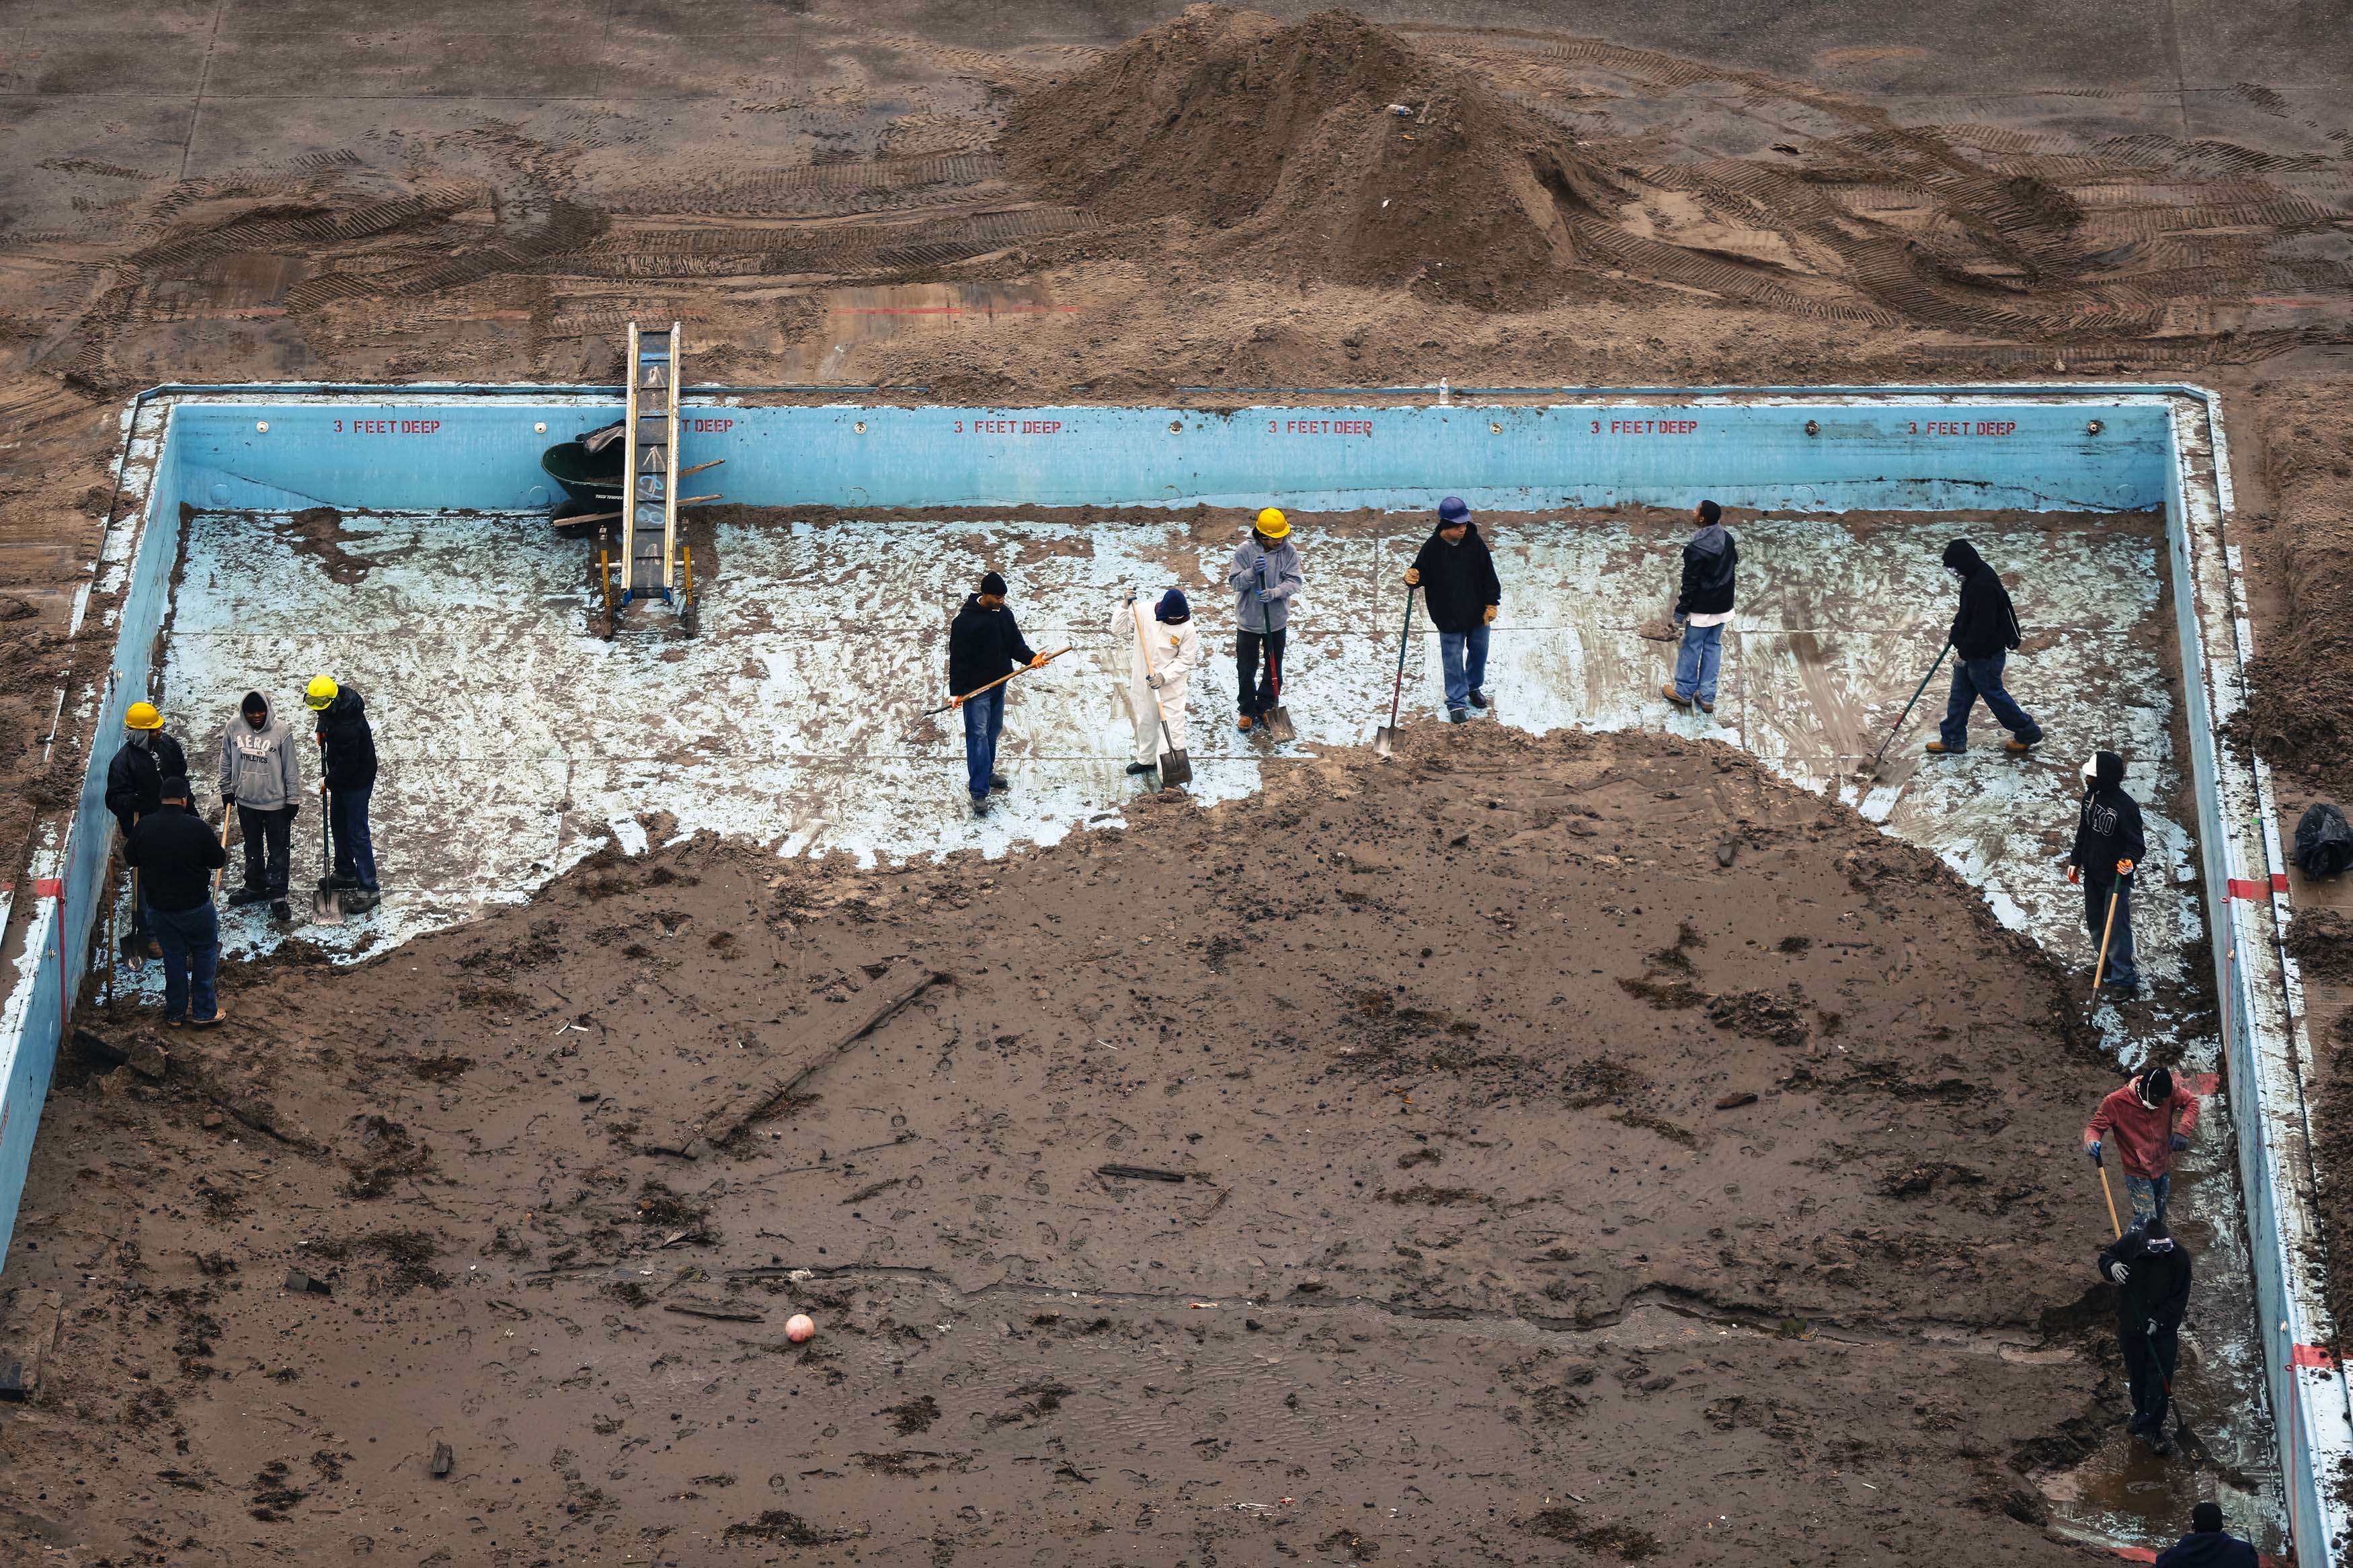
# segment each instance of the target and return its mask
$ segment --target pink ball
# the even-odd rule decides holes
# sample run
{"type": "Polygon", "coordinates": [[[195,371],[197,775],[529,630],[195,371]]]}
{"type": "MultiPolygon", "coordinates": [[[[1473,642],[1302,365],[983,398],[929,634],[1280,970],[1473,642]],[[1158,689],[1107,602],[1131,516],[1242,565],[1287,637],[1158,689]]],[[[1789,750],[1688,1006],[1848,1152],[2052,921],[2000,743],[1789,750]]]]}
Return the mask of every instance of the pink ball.
{"type": "Polygon", "coordinates": [[[813,1338],[817,1331],[813,1321],[807,1314],[797,1314],[789,1319],[786,1326],[786,1338],[795,1344],[804,1343],[813,1338]]]}

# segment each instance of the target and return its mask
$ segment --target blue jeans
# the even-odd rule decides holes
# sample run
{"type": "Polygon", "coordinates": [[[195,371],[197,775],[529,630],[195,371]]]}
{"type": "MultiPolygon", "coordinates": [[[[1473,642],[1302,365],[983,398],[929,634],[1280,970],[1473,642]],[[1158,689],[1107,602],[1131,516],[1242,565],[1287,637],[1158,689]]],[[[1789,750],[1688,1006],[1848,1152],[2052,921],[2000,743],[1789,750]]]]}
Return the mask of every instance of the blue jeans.
{"type": "Polygon", "coordinates": [[[1949,752],[1966,749],[1967,724],[1977,699],[1981,696],[1995,720],[2022,742],[2039,742],[2043,733],[2039,724],[2006,692],[2001,680],[2007,654],[1999,650],[1988,658],[1959,659],[1957,652],[1947,713],[1940,727],[1940,741],[1949,752]]]}
{"type": "Polygon", "coordinates": [[[1716,700],[1723,626],[1701,626],[1685,623],[1674,668],[1674,686],[1678,695],[1687,700],[1694,699],[1712,705],[1716,700]]]}
{"type": "Polygon", "coordinates": [[[165,977],[164,1015],[166,1021],[214,1018],[218,1011],[215,983],[220,952],[217,917],[210,900],[185,910],[164,910],[149,906],[145,911],[149,931],[162,949],[165,977]]]}
{"type": "Polygon", "coordinates": [[[373,787],[355,790],[331,790],[329,796],[329,825],[332,834],[336,874],[354,879],[361,889],[378,891],[378,880],[370,836],[368,808],[373,787]]]}
{"type": "Polygon", "coordinates": [[[1446,704],[1450,710],[1465,709],[1471,689],[1483,687],[1490,637],[1489,629],[1483,626],[1464,633],[1440,632],[1440,638],[1446,704]]]}
{"type": "Polygon", "coordinates": [[[990,793],[995,754],[1004,721],[1006,689],[1002,685],[965,701],[962,706],[969,791],[975,802],[986,799],[990,793]]]}
{"type": "Polygon", "coordinates": [[[2108,930],[2105,984],[2111,983],[2127,988],[2137,988],[2140,983],[2136,963],[2131,916],[2131,879],[2111,878],[2103,885],[2087,877],[2084,879],[2084,916],[2089,932],[2096,947],[2108,922],[2107,910],[2111,892],[2116,893],[2113,926],[2108,930]]]}
{"type": "Polygon", "coordinates": [[[2169,1191],[2169,1174],[2153,1178],[2125,1173],[2124,1182],[2131,1207],[2133,1224],[2143,1224],[2150,1218],[2165,1219],[2169,1191]]]}

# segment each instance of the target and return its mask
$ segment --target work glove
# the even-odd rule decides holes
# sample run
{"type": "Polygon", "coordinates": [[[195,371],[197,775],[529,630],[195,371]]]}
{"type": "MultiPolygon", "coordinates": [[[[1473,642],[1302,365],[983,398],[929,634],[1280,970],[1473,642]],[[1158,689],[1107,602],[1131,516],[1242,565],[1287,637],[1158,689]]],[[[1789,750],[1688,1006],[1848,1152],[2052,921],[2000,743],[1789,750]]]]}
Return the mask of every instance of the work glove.
{"type": "Polygon", "coordinates": [[[1483,616],[1483,624],[1492,625],[1496,618],[1499,611],[1499,605],[1491,605],[1484,607],[1483,616]]]}
{"type": "Polygon", "coordinates": [[[1147,683],[1149,687],[1156,690],[1163,686],[1163,677],[1157,672],[1147,674],[1147,683]]]}
{"type": "Polygon", "coordinates": [[[965,704],[965,697],[959,696],[952,698],[950,706],[951,710],[959,709],[965,704]]]}
{"type": "Polygon", "coordinates": [[[1048,657],[1042,654],[1033,655],[1027,667],[1029,668],[1034,669],[1045,666],[1048,657]]]}
{"type": "Polygon", "coordinates": [[[222,803],[225,811],[235,806],[236,802],[234,795],[224,792],[222,798],[222,803]]]}
{"type": "Polygon", "coordinates": [[[2079,884],[2081,879],[2081,868],[2071,862],[2066,868],[2065,872],[2066,879],[2070,884],[2079,884]]]}
{"type": "Polygon", "coordinates": [[[2161,1326],[2158,1320],[2152,1319],[2147,1321],[2146,1331],[2147,1335],[2153,1338],[2161,1332],[2161,1326]]]}
{"type": "Polygon", "coordinates": [[[2133,870],[2136,863],[2129,859],[2119,859],[2116,863],[2116,871],[2119,876],[2128,876],[2133,870]]]}
{"type": "Polygon", "coordinates": [[[1256,589],[1256,598],[1262,605],[1270,602],[1271,596],[1268,589],[1261,586],[1256,589]]]}
{"type": "Polygon", "coordinates": [[[1420,581],[1420,576],[1418,568],[1409,567],[1404,575],[1404,580],[1409,587],[1418,586],[1420,581]]]}
{"type": "Polygon", "coordinates": [[[2108,1272],[2114,1282],[2119,1287],[2127,1283],[2130,1272],[2128,1266],[2118,1260],[2109,1266],[2108,1272]]]}
{"type": "Polygon", "coordinates": [[[2172,1151],[2177,1152],[2184,1151],[2189,1147],[2189,1142],[2185,1135],[2176,1132],[2171,1135],[2170,1142],[2170,1147],[2172,1151]]]}
{"type": "Polygon", "coordinates": [[[2103,1152],[2103,1143],[2095,1139],[2085,1145],[2085,1152],[2095,1166],[2104,1168],[2103,1152]]]}

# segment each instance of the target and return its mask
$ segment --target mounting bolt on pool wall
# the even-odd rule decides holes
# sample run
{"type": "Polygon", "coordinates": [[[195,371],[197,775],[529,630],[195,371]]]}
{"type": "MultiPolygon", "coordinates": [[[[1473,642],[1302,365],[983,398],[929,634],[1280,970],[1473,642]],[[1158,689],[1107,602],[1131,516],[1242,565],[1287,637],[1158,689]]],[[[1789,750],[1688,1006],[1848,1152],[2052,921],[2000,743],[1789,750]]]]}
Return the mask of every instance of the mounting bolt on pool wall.
{"type": "Polygon", "coordinates": [[[1804,428],[1806,435],[1810,437],[1818,437],[1820,432],[1819,421],[1810,418],[1806,423],[1804,428]]]}
{"type": "Polygon", "coordinates": [[[2104,425],[2102,421],[2094,419],[2088,422],[2086,426],[2086,435],[2094,437],[2099,436],[2104,431],[2104,425]]]}

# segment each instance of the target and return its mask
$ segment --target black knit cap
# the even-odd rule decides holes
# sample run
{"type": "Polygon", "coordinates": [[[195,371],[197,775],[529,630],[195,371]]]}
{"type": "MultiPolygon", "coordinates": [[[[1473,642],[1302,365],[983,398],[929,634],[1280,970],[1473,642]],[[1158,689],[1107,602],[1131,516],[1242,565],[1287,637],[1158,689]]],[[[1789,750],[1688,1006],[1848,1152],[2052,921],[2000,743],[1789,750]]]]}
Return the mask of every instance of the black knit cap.
{"type": "Polygon", "coordinates": [[[174,775],[161,780],[158,796],[160,800],[187,800],[192,798],[188,781],[185,776],[174,775]]]}
{"type": "Polygon", "coordinates": [[[1001,574],[992,570],[985,574],[979,584],[979,592],[984,595],[1004,596],[1008,590],[1007,583],[1001,574]]]}
{"type": "Polygon", "coordinates": [[[2224,1529],[2222,1513],[2218,1504],[2211,1500],[2199,1502],[2193,1508],[2191,1517],[2193,1531],[2206,1533],[2219,1533],[2224,1529]]]}

